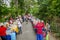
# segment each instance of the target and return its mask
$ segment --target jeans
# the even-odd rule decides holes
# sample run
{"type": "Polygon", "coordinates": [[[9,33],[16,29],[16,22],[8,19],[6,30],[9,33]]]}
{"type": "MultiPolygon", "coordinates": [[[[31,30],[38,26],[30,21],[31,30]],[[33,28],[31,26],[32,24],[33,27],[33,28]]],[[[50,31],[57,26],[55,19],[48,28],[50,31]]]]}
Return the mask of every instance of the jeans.
{"type": "Polygon", "coordinates": [[[37,34],[36,36],[37,40],[43,40],[43,35],[41,34],[37,34]]]}
{"type": "Polygon", "coordinates": [[[11,35],[8,35],[6,36],[7,40],[11,40],[11,35]]]}

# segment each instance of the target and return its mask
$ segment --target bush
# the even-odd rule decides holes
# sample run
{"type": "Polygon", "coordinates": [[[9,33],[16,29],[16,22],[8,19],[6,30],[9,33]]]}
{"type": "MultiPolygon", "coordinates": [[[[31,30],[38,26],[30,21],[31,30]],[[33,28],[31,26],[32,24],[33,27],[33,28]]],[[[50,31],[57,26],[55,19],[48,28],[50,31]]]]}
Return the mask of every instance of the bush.
{"type": "Polygon", "coordinates": [[[60,37],[60,28],[57,24],[56,22],[52,22],[51,25],[51,31],[55,33],[56,33],[56,37],[60,37]]]}

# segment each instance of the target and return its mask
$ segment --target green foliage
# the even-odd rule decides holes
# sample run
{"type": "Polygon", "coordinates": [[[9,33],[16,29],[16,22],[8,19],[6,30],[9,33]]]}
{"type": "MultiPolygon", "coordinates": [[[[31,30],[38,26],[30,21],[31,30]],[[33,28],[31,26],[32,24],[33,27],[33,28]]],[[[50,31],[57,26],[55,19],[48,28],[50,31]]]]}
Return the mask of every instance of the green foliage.
{"type": "Polygon", "coordinates": [[[9,11],[5,4],[1,5],[3,6],[0,5],[0,17],[1,19],[3,15],[3,17],[7,15],[8,15],[9,11]]]}
{"type": "MultiPolygon", "coordinates": [[[[4,3],[0,0],[0,15],[1,23],[3,20],[4,22],[6,18],[5,17],[5,16],[9,17],[11,16],[15,17],[19,15],[21,15],[28,12],[29,13],[31,13],[35,16],[39,18],[44,20],[46,23],[46,21],[50,21],[52,27],[50,28],[53,30],[56,32],[57,32],[56,28],[56,24],[55,23],[57,22],[55,22],[58,16],[59,19],[60,17],[60,0],[11,0],[11,7],[8,8],[5,4],[2,4],[4,3]],[[9,16],[7,16],[7,15],[8,15],[9,16]]],[[[9,18],[7,18],[7,19],[8,19],[9,18]]],[[[59,32],[59,31],[58,30],[58,32],[59,32]]]]}
{"type": "MultiPolygon", "coordinates": [[[[41,19],[47,20],[51,20],[52,21],[55,16],[56,16],[60,17],[60,9],[59,5],[60,3],[56,0],[38,0],[38,5],[41,5],[39,6],[37,11],[39,12],[33,14],[41,19]],[[39,16],[38,17],[38,15],[39,15],[39,16]]],[[[35,7],[35,9],[36,9],[36,8],[35,7]]],[[[35,11],[35,10],[34,9],[34,11],[35,11]]]]}
{"type": "Polygon", "coordinates": [[[24,9],[24,0],[18,0],[18,8],[20,11],[19,10],[20,14],[23,14],[25,12],[24,9]]]}

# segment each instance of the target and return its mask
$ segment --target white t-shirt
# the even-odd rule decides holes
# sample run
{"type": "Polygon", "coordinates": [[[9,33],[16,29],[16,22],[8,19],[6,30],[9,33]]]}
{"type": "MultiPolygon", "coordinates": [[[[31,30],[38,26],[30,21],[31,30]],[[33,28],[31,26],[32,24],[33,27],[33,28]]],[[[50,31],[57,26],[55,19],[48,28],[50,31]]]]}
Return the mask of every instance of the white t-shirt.
{"type": "Polygon", "coordinates": [[[18,26],[18,27],[22,27],[22,23],[21,25],[20,21],[17,22],[18,26]]]}

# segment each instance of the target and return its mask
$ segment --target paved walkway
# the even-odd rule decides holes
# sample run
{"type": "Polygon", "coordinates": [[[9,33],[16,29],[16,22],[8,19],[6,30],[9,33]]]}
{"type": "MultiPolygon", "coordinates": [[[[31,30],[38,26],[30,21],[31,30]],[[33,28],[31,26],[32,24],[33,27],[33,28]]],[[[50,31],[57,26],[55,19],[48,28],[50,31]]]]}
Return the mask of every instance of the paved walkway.
{"type": "Polygon", "coordinates": [[[31,24],[30,21],[27,25],[26,22],[24,22],[23,24],[22,31],[23,29],[23,33],[17,36],[17,40],[36,40],[36,37],[31,24]]]}
{"type": "MultiPolygon", "coordinates": [[[[22,27],[23,33],[19,35],[17,35],[17,40],[36,40],[36,36],[33,30],[33,28],[30,22],[29,21],[27,25],[25,21],[22,25],[24,26],[22,27]]],[[[51,34],[50,35],[50,40],[56,40],[51,34]]]]}

